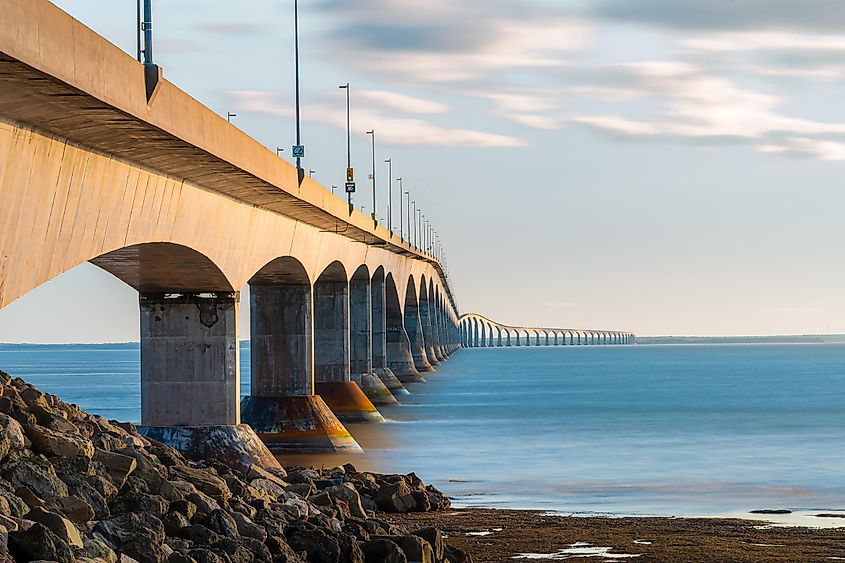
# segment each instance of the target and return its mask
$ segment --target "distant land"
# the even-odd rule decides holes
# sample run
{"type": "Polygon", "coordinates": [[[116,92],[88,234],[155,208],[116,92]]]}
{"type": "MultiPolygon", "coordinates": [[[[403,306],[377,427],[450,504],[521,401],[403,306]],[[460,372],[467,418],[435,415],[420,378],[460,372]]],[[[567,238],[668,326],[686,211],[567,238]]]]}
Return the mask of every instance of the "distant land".
{"type": "Polygon", "coordinates": [[[654,336],[647,337],[643,336],[637,336],[637,344],[758,344],[762,343],[771,344],[810,343],[845,343],[845,334],[828,334],[824,335],[784,335],[762,336],[654,336]]]}

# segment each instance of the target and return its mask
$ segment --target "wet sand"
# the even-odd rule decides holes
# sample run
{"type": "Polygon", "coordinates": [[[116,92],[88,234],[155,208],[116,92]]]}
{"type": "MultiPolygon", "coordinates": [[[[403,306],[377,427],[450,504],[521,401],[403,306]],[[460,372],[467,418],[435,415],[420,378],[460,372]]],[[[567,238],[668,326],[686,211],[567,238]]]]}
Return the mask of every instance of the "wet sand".
{"type": "Polygon", "coordinates": [[[845,521],[842,528],[771,527],[764,521],[732,519],[563,517],[535,511],[476,509],[454,509],[446,512],[398,515],[389,515],[387,519],[410,527],[436,526],[449,535],[449,543],[470,553],[474,562],[582,560],[586,561],[753,562],[759,561],[810,562],[845,560],[845,521]]]}

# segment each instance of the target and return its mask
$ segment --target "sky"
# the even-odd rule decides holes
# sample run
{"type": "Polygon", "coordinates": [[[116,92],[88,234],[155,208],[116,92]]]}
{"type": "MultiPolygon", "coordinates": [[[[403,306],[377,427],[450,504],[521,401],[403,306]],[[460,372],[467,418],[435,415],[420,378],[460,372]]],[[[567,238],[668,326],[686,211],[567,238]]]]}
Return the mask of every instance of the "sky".
{"type": "MultiPolygon", "coordinates": [[[[437,230],[447,252],[451,280],[462,312],[477,312],[507,324],[623,329],[642,335],[723,335],[845,333],[845,262],[839,257],[845,238],[841,210],[845,208],[845,3],[823,0],[439,0],[301,0],[300,5],[304,164],[323,185],[342,184],[345,167],[345,94],[337,85],[351,83],[354,166],[366,173],[371,159],[367,130],[375,129],[381,178],[387,178],[385,159],[437,230]]],[[[155,55],[168,79],[220,114],[235,113],[234,124],[273,150],[293,144],[293,0],[171,0],[154,2],[155,55]]],[[[92,265],[81,265],[0,311],[0,342],[98,342],[138,340],[137,293],[92,265]]],[[[134,56],[134,0],[57,0],[59,6],[134,56]]],[[[385,219],[387,199],[383,181],[377,211],[385,219]]],[[[248,335],[248,311],[242,310],[242,334],[248,335]]],[[[356,202],[370,212],[370,198],[356,202]]]]}

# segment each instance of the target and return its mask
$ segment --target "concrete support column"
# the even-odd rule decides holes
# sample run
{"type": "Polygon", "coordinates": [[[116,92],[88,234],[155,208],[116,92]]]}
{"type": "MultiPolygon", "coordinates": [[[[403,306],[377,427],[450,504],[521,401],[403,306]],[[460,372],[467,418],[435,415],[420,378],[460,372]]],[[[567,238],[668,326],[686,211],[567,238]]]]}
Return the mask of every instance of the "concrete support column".
{"type": "Polygon", "coordinates": [[[351,379],[350,368],[350,322],[349,285],[346,281],[328,280],[318,280],[314,286],[314,363],[315,389],[342,422],[382,421],[383,418],[358,385],[351,379]]]}
{"type": "Polygon", "coordinates": [[[372,336],[371,342],[373,371],[396,398],[402,395],[408,395],[409,393],[395,373],[388,366],[387,341],[387,313],[386,286],[384,276],[382,275],[373,279],[371,283],[371,302],[372,336]]]}
{"type": "Polygon", "coordinates": [[[272,451],[360,450],[359,446],[321,397],[314,395],[312,291],[309,283],[279,285],[250,285],[251,355],[251,394],[242,400],[243,419],[254,428],[272,451]]]}
{"type": "Polygon", "coordinates": [[[373,362],[373,324],[371,294],[371,285],[368,273],[363,268],[360,275],[356,274],[349,283],[350,311],[350,363],[351,379],[358,384],[374,405],[399,404],[394,396],[374,371],[373,362]]]}
{"type": "Polygon", "coordinates": [[[420,318],[420,308],[416,302],[406,302],[404,314],[404,325],[409,341],[415,367],[420,372],[430,372],[435,371],[429,361],[426,353],[422,322],[420,318]]]}
{"type": "Polygon", "coordinates": [[[219,461],[240,468],[248,467],[251,463],[278,468],[278,463],[249,426],[241,424],[239,402],[240,389],[238,331],[239,292],[223,293],[140,293],[141,411],[142,434],[178,449],[189,458],[219,461]]]}
{"type": "Polygon", "coordinates": [[[433,326],[430,300],[426,299],[421,299],[419,309],[420,322],[422,329],[422,333],[423,341],[426,357],[432,367],[439,365],[439,359],[436,354],[434,345],[433,326]]]}
{"type": "Polygon", "coordinates": [[[420,382],[426,381],[416,368],[408,335],[404,325],[403,314],[397,302],[390,302],[386,308],[386,348],[387,366],[403,383],[420,382]]]}

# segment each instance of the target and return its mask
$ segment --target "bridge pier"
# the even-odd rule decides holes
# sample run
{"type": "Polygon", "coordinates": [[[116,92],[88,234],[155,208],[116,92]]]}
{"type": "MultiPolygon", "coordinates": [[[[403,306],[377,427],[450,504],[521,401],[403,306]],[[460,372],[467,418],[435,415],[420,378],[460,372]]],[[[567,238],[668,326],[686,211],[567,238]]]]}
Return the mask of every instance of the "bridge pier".
{"type": "Polygon", "coordinates": [[[340,266],[336,264],[336,268],[330,266],[314,285],[314,366],[315,392],[321,396],[341,422],[381,422],[383,418],[376,408],[350,376],[349,309],[349,285],[340,266]]]}
{"type": "Polygon", "coordinates": [[[425,380],[415,366],[414,358],[411,349],[410,340],[404,325],[404,316],[401,308],[393,279],[389,277],[386,283],[386,304],[385,308],[386,334],[385,350],[388,368],[393,372],[402,383],[424,382],[425,380]]]}
{"type": "Polygon", "coordinates": [[[350,365],[351,379],[359,385],[366,395],[374,405],[394,405],[399,403],[386,385],[373,371],[373,322],[371,298],[371,285],[368,270],[362,266],[355,274],[349,284],[350,304],[350,365]]]}
{"type": "Polygon", "coordinates": [[[427,297],[423,299],[421,295],[419,307],[419,313],[422,330],[422,336],[425,353],[427,359],[433,368],[440,365],[440,358],[437,357],[434,344],[433,327],[431,308],[431,300],[427,297]]]}
{"type": "Polygon", "coordinates": [[[422,322],[420,318],[420,308],[415,298],[410,299],[406,299],[404,315],[403,318],[405,331],[407,335],[414,364],[418,372],[431,372],[435,371],[428,359],[426,354],[422,322]]]}
{"type": "Polygon", "coordinates": [[[372,328],[371,349],[372,367],[373,371],[381,380],[390,392],[396,397],[410,394],[396,375],[388,366],[387,343],[387,314],[386,283],[383,268],[371,280],[371,320],[372,328]]]}
{"type": "Polygon", "coordinates": [[[141,349],[141,431],[144,435],[176,448],[189,458],[219,461],[243,469],[253,463],[278,468],[278,463],[250,426],[241,423],[238,401],[240,381],[239,372],[238,324],[239,292],[217,293],[141,293],[139,298],[141,349]]]}
{"type": "Polygon", "coordinates": [[[314,394],[313,365],[312,292],[307,277],[303,283],[278,285],[250,285],[251,327],[251,394],[243,399],[241,407],[244,421],[251,425],[272,451],[361,450],[358,444],[320,396],[314,394]]]}

